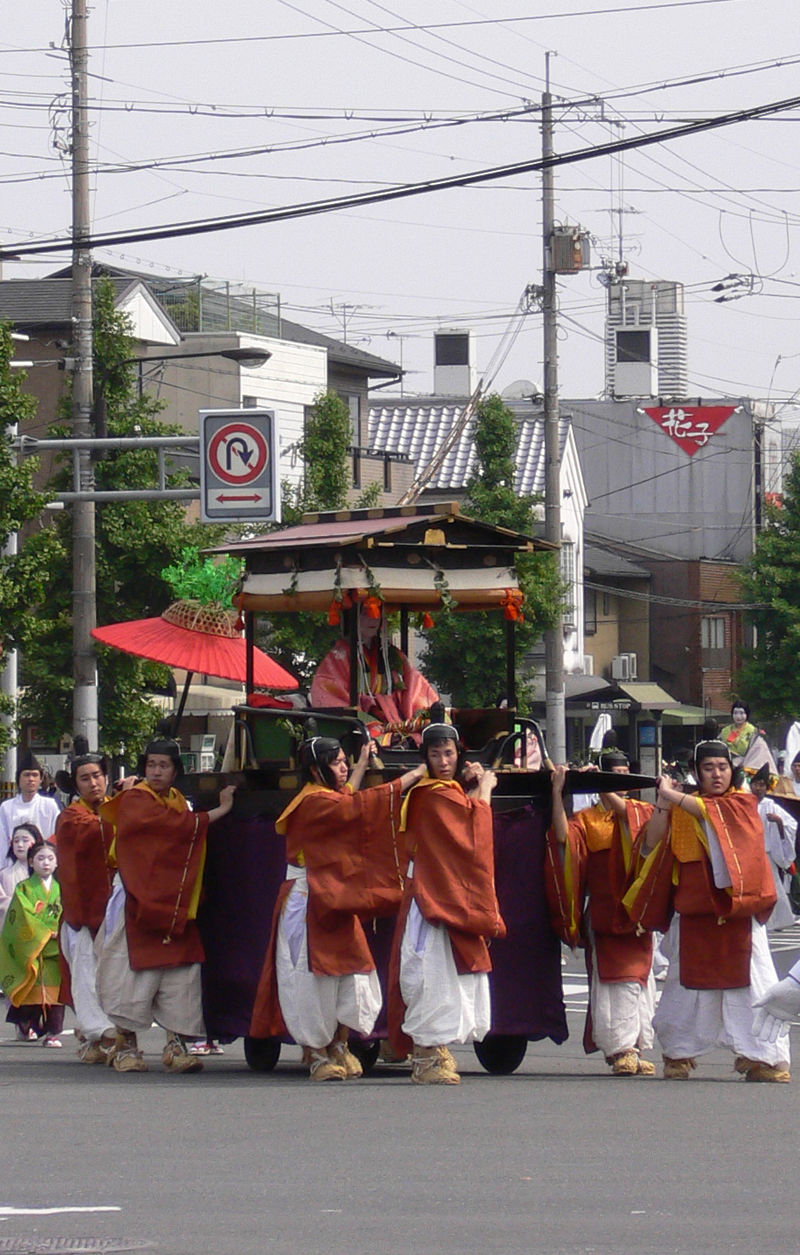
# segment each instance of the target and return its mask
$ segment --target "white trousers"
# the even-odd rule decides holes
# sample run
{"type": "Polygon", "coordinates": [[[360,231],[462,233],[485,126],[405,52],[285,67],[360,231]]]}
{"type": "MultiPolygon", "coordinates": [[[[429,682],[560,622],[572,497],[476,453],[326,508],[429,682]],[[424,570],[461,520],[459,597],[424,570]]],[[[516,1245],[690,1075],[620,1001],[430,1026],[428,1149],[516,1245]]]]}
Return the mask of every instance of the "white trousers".
{"type": "Polygon", "coordinates": [[[426,1047],[483,1040],[492,1022],[488,973],[458,974],[448,932],[445,927],[431,924],[423,918],[413,899],[401,942],[400,959],[400,990],[407,1009],[402,1028],[416,1045],[426,1047]]]}
{"type": "Polygon", "coordinates": [[[632,1050],[645,1050],[652,1047],[654,1038],[653,1023],[655,981],[651,970],[646,984],[642,986],[638,981],[602,982],[598,975],[597,954],[592,941],[593,961],[590,995],[592,1035],[597,1046],[607,1058],[619,1053],[632,1050]]]}
{"type": "Polygon", "coordinates": [[[297,1044],[319,1050],[324,1048],[334,1040],[339,1024],[366,1036],[372,1031],[382,1004],[380,984],[376,971],[338,976],[315,975],[309,968],[306,920],[308,897],[307,881],[304,875],[296,876],[279,921],[276,942],[276,971],[279,1003],[287,1029],[297,1044]]]}
{"type": "Polygon", "coordinates": [[[669,966],[660,1001],[654,1017],[654,1027],[664,1054],[671,1058],[690,1058],[724,1047],[739,1055],[769,1064],[790,1063],[789,1036],[779,1038],[775,1043],[764,1042],[753,1034],[753,1004],[777,979],[764,926],[753,920],[750,985],[742,988],[722,990],[694,990],[683,987],[679,981],[680,917],[675,915],[662,944],[669,966]]]}
{"type": "Polygon", "coordinates": [[[114,1033],[114,1025],[102,1009],[98,999],[96,985],[96,959],[94,949],[94,940],[88,927],[75,929],[64,922],[60,932],[61,951],[70,971],[72,1002],[75,1014],[77,1031],[90,1042],[98,1041],[102,1036],[114,1033]]]}
{"type": "Polygon", "coordinates": [[[130,966],[125,929],[124,906],[124,890],[117,876],[104,923],[95,941],[97,960],[97,995],[102,1009],[120,1029],[133,1032],[149,1029],[154,1021],[168,1031],[193,1039],[206,1037],[202,1012],[201,968],[199,963],[134,971],[130,966]]]}

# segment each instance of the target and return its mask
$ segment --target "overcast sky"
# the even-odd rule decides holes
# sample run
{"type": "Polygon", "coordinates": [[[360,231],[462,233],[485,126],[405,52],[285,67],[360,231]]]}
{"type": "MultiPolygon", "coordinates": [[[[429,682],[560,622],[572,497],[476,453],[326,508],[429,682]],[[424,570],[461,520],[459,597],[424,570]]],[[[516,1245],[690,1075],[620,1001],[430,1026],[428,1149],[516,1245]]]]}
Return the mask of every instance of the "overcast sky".
{"type": "MultiPolygon", "coordinates": [[[[519,111],[540,104],[548,49],[557,118],[555,151],[571,151],[800,95],[800,29],[796,0],[720,0],[625,4],[604,0],[306,0],[97,0],[90,14],[92,126],[94,226],[98,231],[144,227],[296,204],[536,159],[541,151],[539,115],[519,111]]],[[[595,158],[556,171],[557,218],[586,228],[593,238],[592,271],[561,280],[560,390],[563,397],[592,397],[604,389],[602,338],[605,303],[601,266],[622,254],[633,277],[675,279],[686,285],[691,395],[750,395],[788,402],[800,386],[798,121],[796,110],[609,158],[595,158]],[[731,273],[744,276],[732,291],[742,298],[718,305],[711,287],[731,273]]],[[[97,250],[97,258],[155,273],[202,274],[280,293],[286,315],[341,338],[346,319],[348,340],[407,367],[407,392],[432,387],[432,336],[437,327],[469,327],[474,332],[478,367],[499,391],[519,377],[542,381],[541,318],[512,319],[525,287],[541,282],[541,185],[533,174],[271,225],[97,250]],[[505,333],[519,331],[506,360],[498,361],[505,333]]],[[[53,145],[65,143],[67,74],[62,45],[67,8],[56,0],[28,0],[7,8],[0,52],[0,238],[18,244],[65,233],[70,221],[68,164],[53,145]]],[[[3,266],[6,279],[45,274],[66,256],[3,266]]]]}

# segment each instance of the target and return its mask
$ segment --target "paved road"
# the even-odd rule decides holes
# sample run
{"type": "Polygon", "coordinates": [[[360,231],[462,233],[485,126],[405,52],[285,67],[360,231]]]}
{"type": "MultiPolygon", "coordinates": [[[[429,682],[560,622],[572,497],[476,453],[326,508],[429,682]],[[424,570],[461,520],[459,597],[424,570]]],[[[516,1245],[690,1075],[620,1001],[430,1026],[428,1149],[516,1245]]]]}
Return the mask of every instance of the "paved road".
{"type": "MultiPolygon", "coordinates": [[[[154,1071],[128,1077],[75,1062],[71,1037],[61,1053],[0,1040],[0,1102],[5,1166],[0,1187],[0,1251],[149,1249],[161,1255],[279,1253],[288,1255],[515,1254],[668,1255],[800,1251],[800,1212],[795,1195],[796,1159],[800,1157],[800,1078],[790,1086],[753,1086],[732,1075],[730,1056],[711,1055],[688,1083],[610,1077],[597,1056],[586,1058],[579,1047],[586,982],[577,963],[564,968],[572,1039],[563,1046],[535,1043],[515,1076],[491,1077],[481,1071],[470,1050],[459,1051],[464,1077],[461,1087],[413,1088],[404,1069],[379,1069],[366,1081],[315,1087],[303,1078],[296,1049],[286,1050],[274,1074],[261,1077],[247,1070],[239,1043],[209,1061],[202,1076],[171,1077],[157,1068],[162,1036],[153,1031],[144,1043],[154,1071]],[[23,1209],[55,1209],[53,1214],[24,1214],[23,1209]],[[111,1208],[106,1211],[69,1211],[64,1208],[111,1208]]],[[[784,934],[775,944],[781,973],[795,960],[799,942],[784,934]]]]}

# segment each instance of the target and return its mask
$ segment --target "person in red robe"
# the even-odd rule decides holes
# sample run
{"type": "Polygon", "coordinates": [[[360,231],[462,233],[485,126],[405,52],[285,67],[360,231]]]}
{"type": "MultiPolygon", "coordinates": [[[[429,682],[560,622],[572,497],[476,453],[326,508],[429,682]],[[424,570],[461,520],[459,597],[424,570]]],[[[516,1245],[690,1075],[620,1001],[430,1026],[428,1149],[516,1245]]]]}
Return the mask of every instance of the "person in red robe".
{"type": "Polygon", "coordinates": [[[302,744],[299,754],[305,785],[276,821],[276,830],[287,837],[287,879],[276,904],[271,939],[254,1006],[249,1035],[256,1037],[291,1035],[302,1048],[312,1081],[334,1081],[360,1076],[363,1068],[347,1046],[350,1030],[368,1036],[381,1008],[380,984],[361,920],[396,913],[400,902],[405,864],[399,836],[401,792],[424,775],[422,765],[383,785],[359,791],[368,766],[372,743],[366,742],[348,781],[348,761],[338,740],[315,736],[302,744]]]}
{"type": "Polygon", "coordinates": [[[96,982],[101,1005],[116,1026],[116,1048],[111,1063],[118,1072],[147,1071],[135,1034],[157,1022],[167,1031],[167,1043],[161,1059],[165,1070],[173,1072],[199,1071],[203,1062],[188,1051],[186,1042],[204,1037],[199,967],[205,956],[196,920],[202,884],[208,826],[232,810],[235,785],[222,788],[218,806],[206,812],[193,812],[175,785],[183,771],[178,744],[172,740],[151,741],[139,762],[140,782],[128,777],[118,795],[99,809],[111,863],[119,869],[105,915],[96,982]]]}
{"type": "Polygon", "coordinates": [[[723,1046],[735,1054],[734,1070],[750,1081],[782,1082],[790,1079],[788,1041],[761,1042],[754,1031],[754,1005],[777,980],[764,925],[777,900],[754,796],[737,788],[730,749],[722,741],[704,741],[695,748],[694,771],[700,792],[686,795],[666,777],[659,777],[656,807],[643,835],[643,850],[651,852],[624,901],[633,921],[644,928],[668,931],[661,947],[670,964],[653,1024],[663,1051],[665,1079],[687,1079],[695,1068],[697,1056],[723,1046]]]}
{"type": "Polygon", "coordinates": [[[57,784],[74,798],[58,818],[55,837],[58,847],[58,873],[63,911],[59,939],[62,962],[66,969],[61,996],[74,1007],[79,1060],[85,1063],[108,1064],[116,1047],[115,1026],[101,1008],[97,997],[94,940],[102,924],[111,890],[113,877],[100,823],[99,808],[107,800],[108,766],[106,756],[88,752],[73,758],[69,772],[58,773],[57,784]]]}
{"type": "MultiPolygon", "coordinates": [[[[382,609],[374,619],[362,608],[359,612],[357,654],[359,703],[362,710],[374,716],[378,724],[390,725],[399,730],[421,712],[426,711],[439,699],[436,690],[400,650],[390,643],[384,626],[382,609]]],[[[350,647],[347,640],[341,638],[320,662],[312,680],[309,697],[312,707],[350,707],[350,647]]]]}
{"type": "MultiPolygon", "coordinates": [[[[653,1046],[654,980],[652,974],[652,935],[648,932],[637,932],[622,903],[638,863],[638,838],[654,807],[627,797],[624,791],[600,794],[598,802],[567,819],[562,796],[567,767],[555,766],[552,776],[552,820],[548,838],[550,847],[547,868],[555,870],[560,882],[558,892],[549,896],[561,905],[560,935],[569,945],[583,944],[591,990],[583,1043],[587,1054],[600,1048],[615,1075],[654,1075],[654,1064],[640,1057],[640,1052],[653,1046]]],[[[601,755],[599,769],[622,775],[629,774],[628,759],[619,749],[601,755]]]]}
{"type": "Polygon", "coordinates": [[[445,724],[430,724],[424,730],[421,747],[428,775],[410,791],[404,810],[408,875],[394,939],[388,1009],[390,1042],[395,1055],[402,1058],[413,1048],[411,1080],[419,1084],[459,1084],[460,1076],[448,1044],[482,1040],[490,1028],[491,1012],[488,973],[491,969],[487,939],[504,937],[505,929],[495,893],[493,827],[490,799],[497,778],[478,764],[464,764],[455,728],[445,724]]]}

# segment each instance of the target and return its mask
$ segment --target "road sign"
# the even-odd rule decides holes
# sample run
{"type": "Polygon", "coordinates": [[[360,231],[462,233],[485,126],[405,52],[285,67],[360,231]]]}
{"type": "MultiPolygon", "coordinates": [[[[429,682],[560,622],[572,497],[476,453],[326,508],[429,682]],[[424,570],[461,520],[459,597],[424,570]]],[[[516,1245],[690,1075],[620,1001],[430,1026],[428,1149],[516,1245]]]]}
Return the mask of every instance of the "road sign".
{"type": "Polygon", "coordinates": [[[207,522],[234,521],[278,521],[280,517],[277,477],[277,437],[274,410],[248,408],[240,410],[200,411],[201,447],[201,519],[207,522]]]}

